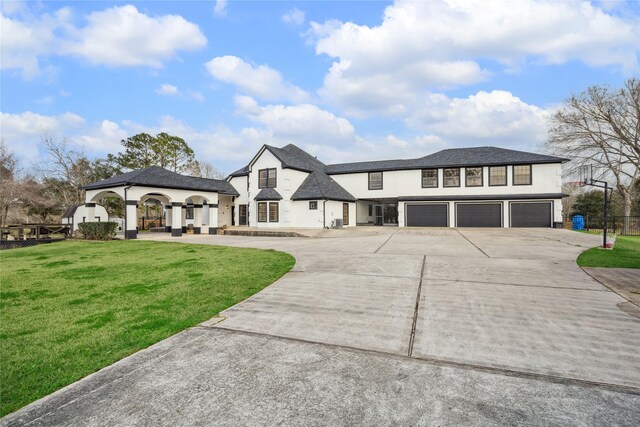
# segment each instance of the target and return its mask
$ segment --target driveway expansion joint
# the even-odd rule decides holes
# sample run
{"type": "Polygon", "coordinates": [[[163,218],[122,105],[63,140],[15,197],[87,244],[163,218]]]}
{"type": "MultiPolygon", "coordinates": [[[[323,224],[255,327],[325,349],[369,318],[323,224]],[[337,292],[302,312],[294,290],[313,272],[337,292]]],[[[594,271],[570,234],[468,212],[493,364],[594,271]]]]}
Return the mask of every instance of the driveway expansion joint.
{"type": "Polygon", "coordinates": [[[478,246],[474,243],[468,238],[457,228],[455,228],[455,231],[472,245],[484,255],[488,258],[492,258],[478,246]]]}
{"type": "Polygon", "coordinates": [[[580,291],[603,292],[609,293],[614,292],[610,289],[594,289],[582,288],[559,286],[537,285],[524,284],[512,283],[503,283],[491,282],[475,280],[457,279],[435,278],[431,278],[428,280],[437,281],[442,281],[460,283],[469,283],[482,285],[505,286],[515,286],[522,287],[539,288],[556,289],[573,290],[580,291]]]}
{"type": "Polygon", "coordinates": [[[408,351],[408,357],[412,357],[416,329],[421,295],[421,291],[425,269],[426,261],[426,255],[424,255],[422,262],[420,278],[417,291],[415,307],[410,336],[409,346],[408,351]]]}
{"type": "Polygon", "coordinates": [[[435,366],[449,367],[481,372],[491,373],[496,375],[534,380],[543,382],[609,390],[618,393],[635,395],[640,396],[640,387],[589,380],[559,375],[538,373],[506,367],[500,367],[456,361],[447,358],[416,356],[408,356],[401,353],[354,347],[346,345],[327,343],[303,339],[242,330],[221,326],[206,329],[213,331],[222,331],[226,333],[262,337],[284,341],[290,341],[367,354],[397,359],[410,360],[435,366]]]}

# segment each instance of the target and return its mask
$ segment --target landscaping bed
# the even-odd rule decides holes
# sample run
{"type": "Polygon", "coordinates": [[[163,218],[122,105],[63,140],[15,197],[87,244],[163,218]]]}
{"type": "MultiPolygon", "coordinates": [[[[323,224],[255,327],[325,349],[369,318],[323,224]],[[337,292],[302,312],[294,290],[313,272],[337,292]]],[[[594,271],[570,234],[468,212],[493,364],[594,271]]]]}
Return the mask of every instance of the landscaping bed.
{"type": "Polygon", "coordinates": [[[0,274],[0,415],[4,415],[133,353],[214,316],[221,311],[243,300],[272,283],[292,268],[295,262],[292,256],[276,251],[161,242],[121,241],[90,242],[86,241],[67,241],[2,252],[0,274]]]}

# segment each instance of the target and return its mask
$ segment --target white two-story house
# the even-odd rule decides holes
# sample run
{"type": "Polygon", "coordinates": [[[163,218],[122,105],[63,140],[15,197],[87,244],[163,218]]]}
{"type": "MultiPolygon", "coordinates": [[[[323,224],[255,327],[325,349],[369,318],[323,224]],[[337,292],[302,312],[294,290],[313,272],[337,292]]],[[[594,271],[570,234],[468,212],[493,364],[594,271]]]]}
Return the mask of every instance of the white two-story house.
{"type": "Polygon", "coordinates": [[[448,149],[416,159],[390,160],[326,165],[297,146],[291,144],[281,148],[264,145],[247,166],[231,174],[227,180],[240,195],[232,200],[231,225],[259,227],[318,227],[370,225],[441,227],[552,227],[561,223],[562,178],[561,165],[568,159],[493,147],[448,149]]]}

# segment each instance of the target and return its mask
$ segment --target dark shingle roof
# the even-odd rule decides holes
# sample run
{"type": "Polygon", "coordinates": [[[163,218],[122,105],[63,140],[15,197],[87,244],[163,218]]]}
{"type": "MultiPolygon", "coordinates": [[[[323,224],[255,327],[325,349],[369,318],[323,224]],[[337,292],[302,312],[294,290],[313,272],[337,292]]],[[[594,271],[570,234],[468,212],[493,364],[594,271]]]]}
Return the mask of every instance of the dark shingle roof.
{"type": "Polygon", "coordinates": [[[291,197],[292,200],[312,200],[323,199],[343,201],[355,201],[356,199],[341,186],[330,177],[322,172],[312,172],[303,182],[291,197]]]}
{"type": "Polygon", "coordinates": [[[275,189],[271,188],[264,188],[253,198],[257,201],[268,200],[282,200],[283,198],[275,189]]]}
{"type": "Polygon", "coordinates": [[[328,165],[324,171],[329,174],[338,174],[377,171],[447,167],[481,166],[523,164],[555,163],[568,161],[568,159],[495,147],[473,147],[471,148],[464,148],[446,149],[421,158],[348,163],[328,165]]]}
{"type": "Polygon", "coordinates": [[[79,204],[75,205],[72,205],[68,206],[62,216],[62,218],[69,218],[73,217],[78,207],[83,206],[83,204],[79,204]]]}
{"type": "Polygon", "coordinates": [[[246,176],[249,174],[248,165],[230,174],[229,177],[233,177],[246,176]]]}
{"type": "Polygon", "coordinates": [[[105,188],[124,185],[139,185],[153,187],[215,192],[238,196],[239,194],[230,183],[222,180],[204,178],[182,175],[157,166],[150,167],[136,170],[112,177],[108,179],[91,183],[82,188],[86,190],[105,188]]]}
{"type": "Polygon", "coordinates": [[[266,148],[277,158],[281,161],[283,168],[290,168],[308,172],[321,171],[325,169],[326,165],[308,153],[293,144],[289,144],[281,148],[265,145],[266,148]]]}

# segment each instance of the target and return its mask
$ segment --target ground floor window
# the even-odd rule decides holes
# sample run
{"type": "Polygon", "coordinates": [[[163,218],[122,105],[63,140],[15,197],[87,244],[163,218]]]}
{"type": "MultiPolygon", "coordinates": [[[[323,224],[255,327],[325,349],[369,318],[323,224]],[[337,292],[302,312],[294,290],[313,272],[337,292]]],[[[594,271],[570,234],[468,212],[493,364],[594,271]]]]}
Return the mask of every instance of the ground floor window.
{"type": "Polygon", "coordinates": [[[194,219],[194,207],[192,206],[186,208],[186,219],[194,219]]]}
{"type": "Polygon", "coordinates": [[[343,225],[349,225],[349,203],[343,203],[343,225]]]}
{"type": "Polygon", "coordinates": [[[317,201],[309,201],[309,209],[312,210],[317,210],[317,201]]]}
{"type": "Polygon", "coordinates": [[[259,202],[258,205],[258,222],[267,222],[267,203],[265,202],[259,202]]]}
{"type": "Polygon", "coordinates": [[[269,222],[278,222],[279,220],[278,216],[279,212],[279,203],[277,202],[270,202],[269,205],[269,222]]]}
{"type": "Polygon", "coordinates": [[[247,205],[239,205],[239,224],[242,225],[247,225],[247,205]]]}

